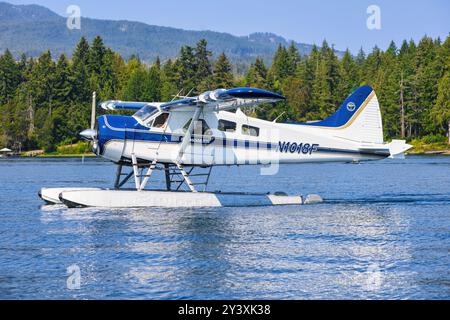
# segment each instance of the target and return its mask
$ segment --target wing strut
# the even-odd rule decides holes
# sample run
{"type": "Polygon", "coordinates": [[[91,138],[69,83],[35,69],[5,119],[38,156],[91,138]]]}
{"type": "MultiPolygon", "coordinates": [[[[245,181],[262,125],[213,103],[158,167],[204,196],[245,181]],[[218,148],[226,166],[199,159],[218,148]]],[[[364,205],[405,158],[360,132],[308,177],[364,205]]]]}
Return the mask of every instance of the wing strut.
{"type": "Polygon", "coordinates": [[[182,164],[181,161],[184,155],[185,151],[187,147],[191,142],[191,139],[195,129],[196,124],[198,121],[203,110],[203,106],[197,106],[197,107],[192,118],[190,125],[184,137],[179,150],[178,156],[176,160],[177,165],[182,164]]]}

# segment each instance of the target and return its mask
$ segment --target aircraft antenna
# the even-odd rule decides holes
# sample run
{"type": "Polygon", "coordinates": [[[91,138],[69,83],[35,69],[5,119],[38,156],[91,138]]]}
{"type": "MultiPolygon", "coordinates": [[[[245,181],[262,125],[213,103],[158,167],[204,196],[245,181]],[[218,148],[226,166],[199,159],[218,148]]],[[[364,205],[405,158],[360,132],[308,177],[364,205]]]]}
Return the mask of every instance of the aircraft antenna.
{"type": "Polygon", "coordinates": [[[186,97],[189,97],[194,90],[196,88],[193,87],[188,93],[186,97]]]}
{"type": "Polygon", "coordinates": [[[285,111],[281,113],[273,122],[273,123],[277,123],[277,122],[286,112],[285,111]]]}
{"type": "Polygon", "coordinates": [[[171,102],[175,101],[175,99],[179,98],[184,89],[182,89],[175,95],[174,95],[172,100],[171,101],[171,102]]]}

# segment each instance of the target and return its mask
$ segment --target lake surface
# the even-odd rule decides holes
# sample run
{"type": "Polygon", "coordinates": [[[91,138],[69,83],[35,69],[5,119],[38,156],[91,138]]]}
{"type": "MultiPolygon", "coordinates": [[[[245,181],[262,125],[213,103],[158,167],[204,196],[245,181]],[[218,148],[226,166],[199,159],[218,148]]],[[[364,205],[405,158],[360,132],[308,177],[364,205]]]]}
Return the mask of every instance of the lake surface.
{"type": "Polygon", "coordinates": [[[66,209],[61,206],[44,206],[37,196],[40,187],[83,186],[112,187],[116,167],[99,159],[90,159],[83,162],[79,159],[12,159],[0,160],[0,299],[308,299],[450,299],[450,157],[410,157],[404,161],[392,160],[362,164],[284,165],[276,176],[261,176],[259,167],[214,168],[210,190],[235,191],[285,191],[291,194],[319,193],[328,201],[322,205],[303,206],[201,209],[134,209],[124,210],[66,209]]]}

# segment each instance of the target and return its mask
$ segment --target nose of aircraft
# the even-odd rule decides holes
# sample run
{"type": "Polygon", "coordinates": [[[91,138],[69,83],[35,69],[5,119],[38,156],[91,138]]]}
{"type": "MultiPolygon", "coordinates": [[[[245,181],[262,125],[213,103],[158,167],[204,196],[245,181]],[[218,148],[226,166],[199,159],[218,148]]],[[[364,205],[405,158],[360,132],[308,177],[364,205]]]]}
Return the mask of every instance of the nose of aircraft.
{"type": "Polygon", "coordinates": [[[90,141],[92,145],[92,151],[96,154],[98,154],[98,143],[99,135],[97,130],[95,129],[86,129],[80,133],[80,137],[81,136],[88,141],[90,141]]]}
{"type": "Polygon", "coordinates": [[[95,141],[97,137],[97,133],[96,130],[90,129],[89,129],[82,131],[80,134],[82,137],[90,141],[95,141]]]}

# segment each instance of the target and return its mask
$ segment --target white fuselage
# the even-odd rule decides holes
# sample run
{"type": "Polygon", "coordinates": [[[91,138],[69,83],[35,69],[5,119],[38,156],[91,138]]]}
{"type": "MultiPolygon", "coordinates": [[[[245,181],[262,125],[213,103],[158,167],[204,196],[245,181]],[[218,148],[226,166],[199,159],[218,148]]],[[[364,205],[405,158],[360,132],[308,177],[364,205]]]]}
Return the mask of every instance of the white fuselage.
{"type": "MultiPolygon", "coordinates": [[[[239,110],[235,112],[207,112],[201,115],[200,119],[205,121],[208,129],[205,133],[195,132],[190,143],[184,151],[181,157],[181,163],[188,165],[266,165],[276,163],[334,162],[352,162],[383,159],[390,155],[388,146],[383,143],[367,143],[340,136],[336,129],[270,122],[250,117],[239,110]],[[227,125],[224,129],[223,122],[227,125]]],[[[156,160],[160,163],[175,163],[180,153],[180,146],[186,130],[179,129],[185,128],[192,116],[190,112],[171,111],[165,127],[155,128],[126,129],[129,138],[123,139],[112,139],[106,142],[103,148],[102,156],[115,162],[119,162],[124,159],[131,159],[133,154],[140,160],[151,161],[156,160]],[[130,138],[130,132],[135,132],[136,138],[130,138]],[[146,138],[147,134],[153,138],[146,138]]],[[[113,126],[108,121],[107,117],[103,117],[108,130],[117,131],[125,130],[113,126]]]]}

